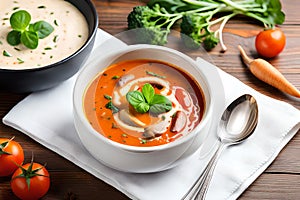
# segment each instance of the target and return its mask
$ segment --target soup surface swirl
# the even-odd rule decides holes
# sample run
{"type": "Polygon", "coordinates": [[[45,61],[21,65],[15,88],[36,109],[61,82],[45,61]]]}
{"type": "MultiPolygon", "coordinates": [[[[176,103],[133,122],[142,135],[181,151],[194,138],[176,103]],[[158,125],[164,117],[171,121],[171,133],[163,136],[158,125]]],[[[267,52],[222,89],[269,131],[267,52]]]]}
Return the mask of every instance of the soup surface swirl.
{"type": "Polygon", "coordinates": [[[205,103],[201,87],[197,85],[193,78],[175,66],[160,61],[152,60],[130,60],[117,63],[110,66],[96,77],[87,88],[84,98],[84,110],[87,118],[94,129],[109,139],[119,143],[134,146],[156,146],[169,143],[181,137],[190,133],[200,122],[204,113],[205,103]],[[150,110],[142,113],[131,104],[128,99],[128,94],[134,91],[146,96],[140,95],[140,101],[137,107],[149,104],[150,110]],[[153,96],[162,96],[167,98],[171,103],[171,109],[167,109],[165,102],[159,100],[152,104],[149,101],[148,93],[144,91],[145,84],[154,90],[153,96]]]}

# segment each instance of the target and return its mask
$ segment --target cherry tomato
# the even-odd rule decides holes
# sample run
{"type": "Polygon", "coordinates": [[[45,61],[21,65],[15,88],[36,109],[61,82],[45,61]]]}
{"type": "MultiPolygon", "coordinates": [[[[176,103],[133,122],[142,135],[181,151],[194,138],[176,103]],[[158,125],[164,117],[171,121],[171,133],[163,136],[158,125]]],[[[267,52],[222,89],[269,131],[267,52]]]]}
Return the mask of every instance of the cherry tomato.
{"type": "Polygon", "coordinates": [[[37,200],[44,196],[48,191],[50,186],[50,180],[49,173],[45,167],[45,166],[39,164],[39,163],[32,162],[26,164],[22,166],[23,169],[20,168],[16,170],[12,177],[11,182],[11,187],[14,194],[18,197],[23,200],[37,200]],[[23,172],[26,171],[25,173],[23,172]]]}
{"type": "Polygon", "coordinates": [[[20,165],[23,163],[24,159],[24,154],[23,150],[21,146],[18,142],[14,141],[11,139],[4,138],[0,138],[0,177],[4,176],[8,176],[14,173],[14,172],[18,167],[18,165],[20,165]]]}
{"type": "Polygon", "coordinates": [[[271,58],[276,56],[284,49],[286,41],[286,38],[284,34],[280,29],[276,28],[277,29],[270,29],[262,31],[256,36],[255,45],[257,52],[262,56],[266,58],[271,58]]]}

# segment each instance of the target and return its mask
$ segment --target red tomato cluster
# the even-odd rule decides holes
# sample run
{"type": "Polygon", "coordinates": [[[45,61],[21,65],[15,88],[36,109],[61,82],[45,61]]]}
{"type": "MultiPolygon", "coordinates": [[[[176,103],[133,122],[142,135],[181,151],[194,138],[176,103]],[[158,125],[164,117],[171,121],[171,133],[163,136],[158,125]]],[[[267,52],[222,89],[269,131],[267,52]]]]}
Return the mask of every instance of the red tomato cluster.
{"type": "Polygon", "coordinates": [[[20,144],[12,139],[0,138],[0,177],[12,175],[11,182],[11,188],[14,194],[18,197],[23,200],[37,200],[46,194],[49,189],[50,185],[50,181],[49,174],[46,168],[38,163],[32,161],[29,163],[23,164],[24,160],[24,154],[23,149],[20,144]]]}

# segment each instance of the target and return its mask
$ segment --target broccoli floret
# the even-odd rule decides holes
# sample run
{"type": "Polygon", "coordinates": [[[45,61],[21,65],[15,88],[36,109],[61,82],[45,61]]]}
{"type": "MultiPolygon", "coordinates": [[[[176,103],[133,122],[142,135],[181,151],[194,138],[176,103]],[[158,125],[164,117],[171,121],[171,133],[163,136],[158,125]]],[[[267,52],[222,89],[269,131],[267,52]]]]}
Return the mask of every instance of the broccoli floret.
{"type": "Polygon", "coordinates": [[[207,22],[205,17],[203,17],[196,13],[197,14],[188,14],[184,16],[183,15],[182,21],[180,26],[181,28],[181,37],[184,43],[187,47],[192,49],[196,49],[200,47],[203,42],[205,49],[210,50],[216,46],[219,42],[219,39],[215,36],[215,32],[211,31],[210,28],[210,23],[207,22]]]}
{"type": "Polygon", "coordinates": [[[151,8],[147,6],[140,6],[134,7],[132,12],[128,16],[128,29],[136,29],[135,33],[136,35],[137,42],[158,45],[165,45],[167,42],[167,37],[171,30],[171,28],[176,21],[182,17],[182,14],[172,14],[167,11],[159,6],[158,4],[151,8]]]}

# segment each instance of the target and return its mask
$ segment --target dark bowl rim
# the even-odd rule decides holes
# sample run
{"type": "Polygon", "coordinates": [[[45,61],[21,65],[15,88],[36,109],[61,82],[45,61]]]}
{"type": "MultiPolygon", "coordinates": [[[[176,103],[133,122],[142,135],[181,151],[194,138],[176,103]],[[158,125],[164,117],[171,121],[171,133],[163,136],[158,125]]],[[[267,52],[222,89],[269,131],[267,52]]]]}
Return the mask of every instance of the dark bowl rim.
{"type": "Polygon", "coordinates": [[[93,3],[89,0],[85,0],[87,3],[92,12],[94,20],[93,26],[93,30],[84,44],[77,50],[72,54],[65,58],[57,62],[51,64],[36,68],[18,69],[4,69],[0,68],[0,72],[8,73],[19,72],[33,72],[46,70],[52,68],[54,68],[68,61],[74,57],[82,52],[92,41],[96,34],[98,27],[98,15],[95,7],[93,3]]]}

